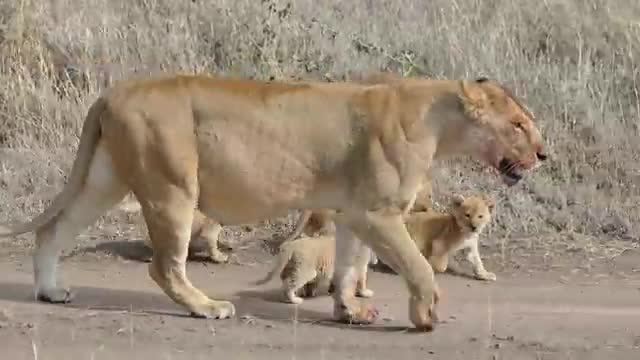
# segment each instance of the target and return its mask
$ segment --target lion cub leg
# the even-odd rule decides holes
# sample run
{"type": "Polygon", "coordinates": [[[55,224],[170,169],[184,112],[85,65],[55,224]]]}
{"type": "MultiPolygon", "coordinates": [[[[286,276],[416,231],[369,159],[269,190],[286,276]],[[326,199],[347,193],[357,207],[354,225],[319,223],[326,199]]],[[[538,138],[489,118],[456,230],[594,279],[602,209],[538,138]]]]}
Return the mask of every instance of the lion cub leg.
{"type": "Polygon", "coordinates": [[[431,254],[428,260],[432,267],[435,272],[440,273],[445,272],[449,264],[449,258],[447,250],[445,244],[439,239],[435,239],[432,244],[432,249],[431,254]]]}
{"type": "Polygon", "coordinates": [[[497,279],[496,275],[492,272],[487,271],[484,267],[483,262],[479,253],[477,237],[475,239],[469,242],[468,246],[470,250],[467,255],[467,260],[472,264],[475,277],[480,280],[493,281],[497,279]]]}
{"type": "Polygon", "coordinates": [[[317,277],[317,272],[313,266],[304,266],[308,264],[300,262],[298,268],[293,270],[281,280],[283,280],[282,284],[285,297],[287,301],[293,304],[301,304],[304,300],[297,295],[301,289],[310,283],[313,283],[317,277]]]}
{"type": "Polygon", "coordinates": [[[222,225],[216,221],[207,217],[197,209],[195,211],[192,229],[192,239],[199,238],[205,240],[206,250],[210,260],[215,263],[226,263],[229,259],[228,255],[219,250],[219,236],[222,229],[222,225]]]}
{"type": "Polygon", "coordinates": [[[235,309],[232,303],[225,301],[218,301],[210,299],[191,284],[186,275],[186,263],[196,200],[194,195],[196,192],[169,186],[163,187],[157,186],[161,189],[156,188],[142,196],[136,196],[140,199],[145,199],[141,203],[143,212],[153,249],[153,255],[149,270],[149,275],[163,290],[172,300],[188,309],[193,317],[225,319],[235,315],[235,309]]]}

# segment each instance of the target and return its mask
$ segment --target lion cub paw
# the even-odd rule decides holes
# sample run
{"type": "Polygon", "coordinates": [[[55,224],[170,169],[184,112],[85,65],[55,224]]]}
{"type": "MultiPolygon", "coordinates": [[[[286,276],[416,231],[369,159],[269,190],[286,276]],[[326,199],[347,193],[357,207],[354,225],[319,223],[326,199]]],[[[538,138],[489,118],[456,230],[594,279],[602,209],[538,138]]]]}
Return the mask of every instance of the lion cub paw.
{"type": "Polygon", "coordinates": [[[476,279],[480,280],[489,281],[496,281],[497,277],[496,276],[493,272],[481,272],[476,274],[475,275],[476,279]]]}
{"type": "Polygon", "coordinates": [[[356,296],[364,298],[370,298],[374,296],[374,291],[370,289],[364,288],[366,289],[357,289],[356,292],[356,296]]]}
{"type": "Polygon", "coordinates": [[[221,264],[227,263],[229,260],[229,255],[225,254],[218,250],[216,251],[211,251],[209,255],[209,259],[214,263],[221,264]]]}
{"type": "Polygon", "coordinates": [[[287,291],[285,295],[286,299],[289,303],[298,305],[302,303],[303,303],[304,300],[301,297],[297,296],[295,291],[287,291]]]}
{"type": "Polygon", "coordinates": [[[207,306],[205,306],[203,310],[192,311],[191,314],[192,317],[208,319],[225,319],[233,317],[235,314],[235,306],[231,302],[225,301],[219,301],[211,300],[207,306]]]}
{"type": "Polygon", "coordinates": [[[373,305],[358,301],[355,298],[350,301],[343,303],[336,301],[334,304],[334,320],[338,322],[363,325],[367,325],[375,323],[379,315],[379,312],[373,305]]]}

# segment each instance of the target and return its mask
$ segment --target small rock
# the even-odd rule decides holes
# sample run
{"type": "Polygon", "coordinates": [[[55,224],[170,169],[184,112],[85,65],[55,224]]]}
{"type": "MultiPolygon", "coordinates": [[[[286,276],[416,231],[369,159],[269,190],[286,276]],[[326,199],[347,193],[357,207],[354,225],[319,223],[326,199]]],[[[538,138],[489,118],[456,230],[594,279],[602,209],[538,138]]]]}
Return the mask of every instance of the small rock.
{"type": "Polygon", "coordinates": [[[246,324],[248,324],[250,325],[255,323],[256,321],[255,317],[254,317],[250,315],[244,315],[239,318],[246,324]]]}
{"type": "Polygon", "coordinates": [[[428,353],[431,354],[435,354],[435,352],[431,350],[429,350],[428,353]]]}
{"type": "Polygon", "coordinates": [[[478,340],[478,338],[476,337],[472,337],[468,340],[471,342],[477,342],[478,340]]]}
{"type": "Polygon", "coordinates": [[[494,350],[495,349],[499,349],[501,348],[501,344],[499,343],[497,343],[493,345],[494,350]]]}
{"type": "Polygon", "coordinates": [[[382,320],[386,322],[390,322],[394,320],[394,318],[392,317],[384,317],[382,320]]]}
{"type": "Polygon", "coordinates": [[[268,328],[275,328],[275,325],[271,324],[266,324],[265,327],[268,328]]]}
{"type": "Polygon", "coordinates": [[[0,321],[9,321],[11,318],[7,310],[0,310],[0,321]]]}

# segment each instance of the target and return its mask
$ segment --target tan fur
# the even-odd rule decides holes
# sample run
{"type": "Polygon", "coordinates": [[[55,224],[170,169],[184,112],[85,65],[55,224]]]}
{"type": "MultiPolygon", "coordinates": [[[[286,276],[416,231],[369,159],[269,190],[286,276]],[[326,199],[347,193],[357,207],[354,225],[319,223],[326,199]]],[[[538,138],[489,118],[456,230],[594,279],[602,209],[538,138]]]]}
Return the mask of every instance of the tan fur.
{"type": "MultiPolygon", "coordinates": [[[[230,257],[219,249],[219,235],[222,229],[222,225],[203,214],[197,207],[194,211],[194,217],[191,230],[191,239],[189,243],[189,248],[188,252],[191,254],[204,250],[211,261],[215,263],[226,263],[230,257]]],[[[129,213],[139,212],[141,208],[140,204],[132,199],[128,199],[119,205],[119,209],[129,213]]],[[[147,246],[152,247],[151,239],[145,236],[144,241],[147,246]]]]}
{"type": "Polygon", "coordinates": [[[29,223],[0,228],[0,237],[35,231],[34,272],[37,298],[47,302],[68,302],[72,296],[68,289],[58,284],[56,270],[60,252],[70,240],[132,191],[140,203],[154,251],[148,273],[170,298],[198,317],[227,318],[235,314],[235,307],[228,301],[211,299],[191,284],[186,273],[186,260],[196,204],[201,212],[225,225],[252,223],[286,214],[290,209],[339,209],[342,218],[336,224],[336,259],[334,275],[334,317],[342,322],[369,323],[376,321],[377,310],[355,299],[356,261],[365,244],[405,279],[409,292],[409,318],[418,329],[432,330],[437,287],[431,266],[418,251],[404,224],[403,212],[414,198],[434,158],[467,155],[499,170],[506,185],[514,185],[527,170],[536,168],[545,157],[541,137],[531,114],[505,88],[493,81],[402,79],[385,84],[264,82],[195,75],[174,75],[121,81],[105,92],[92,105],[84,123],[79,148],[67,185],[44,212],[29,223]]]}
{"type": "Polygon", "coordinates": [[[473,196],[466,198],[460,195],[453,195],[450,213],[442,213],[431,211],[410,213],[406,223],[408,231],[423,255],[429,261],[435,272],[445,272],[449,264],[454,266],[454,272],[460,272],[459,268],[451,262],[453,260],[452,256],[458,251],[467,248],[471,249],[467,258],[473,266],[474,273],[477,279],[486,280],[496,280],[496,276],[485,269],[478,251],[478,237],[486,225],[490,222],[494,205],[493,199],[482,196],[473,196]]]}
{"type": "MultiPolygon", "coordinates": [[[[276,274],[280,274],[285,298],[289,303],[299,304],[304,301],[298,294],[300,290],[304,290],[304,296],[311,297],[316,295],[317,288],[325,286],[330,287],[330,282],[333,276],[335,260],[335,237],[330,235],[323,235],[319,236],[307,236],[282,243],[273,268],[263,279],[256,281],[254,285],[262,285],[272,280],[276,274]]],[[[358,281],[357,296],[366,297],[371,297],[374,293],[366,287],[366,273],[364,278],[360,277],[358,281]]],[[[363,265],[366,269],[366,261],[363,265]]]]}

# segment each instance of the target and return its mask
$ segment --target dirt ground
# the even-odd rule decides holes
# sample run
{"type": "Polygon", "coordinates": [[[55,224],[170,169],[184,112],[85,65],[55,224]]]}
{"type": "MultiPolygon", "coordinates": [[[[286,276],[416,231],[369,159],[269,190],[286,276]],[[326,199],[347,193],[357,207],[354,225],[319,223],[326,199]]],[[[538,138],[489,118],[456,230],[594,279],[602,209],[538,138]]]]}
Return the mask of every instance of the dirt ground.
{"type": "Polygon", "coordinates": [[[236,318],[228,320],[206,320],[190,318],[163,293],[147,275],[147,264],[123,253],[141,251],[141,244],[133,242],[103,240],[97,246],[81,249],[65,257],[60,268],[60,278],[76,292],[75,301],[67,306],[34,302],[30,249],[5,242],[0,248],[0,358],[10,360],[35,359],[47,360],[96,359],[306,359],[485,359],[640,359],[640,272],[640,256],[636,251],[625,254],[612,263],[589,264],[588,270],[556,261],[554,266],[541,267],[535,258],[517,260],[521,266],[499,266],[487,255],[486,267],[497,272],[498,282],[486,283],[460,276],[444,274],[436,276],[445,294],[439,309],[440,322],[433,333],[411,332],[407,312],[407,290],[398,275],[371,270],[370,286],[376,293],[373,300],[381,312],[378,324],[368,326],[349,326],[330,321],[332,302],[328,295],[309,299],[299,306],[279,303],[278,280],[259,288],[252,287],[251,282],[261,277],[268,268],[272,258],[259,246],[236,249],[237,257],[231,264],[217,265],[202,261],[190,261],[187,272],[194,283],[210,295],[232,299],[238,308],[236,318]]]}

